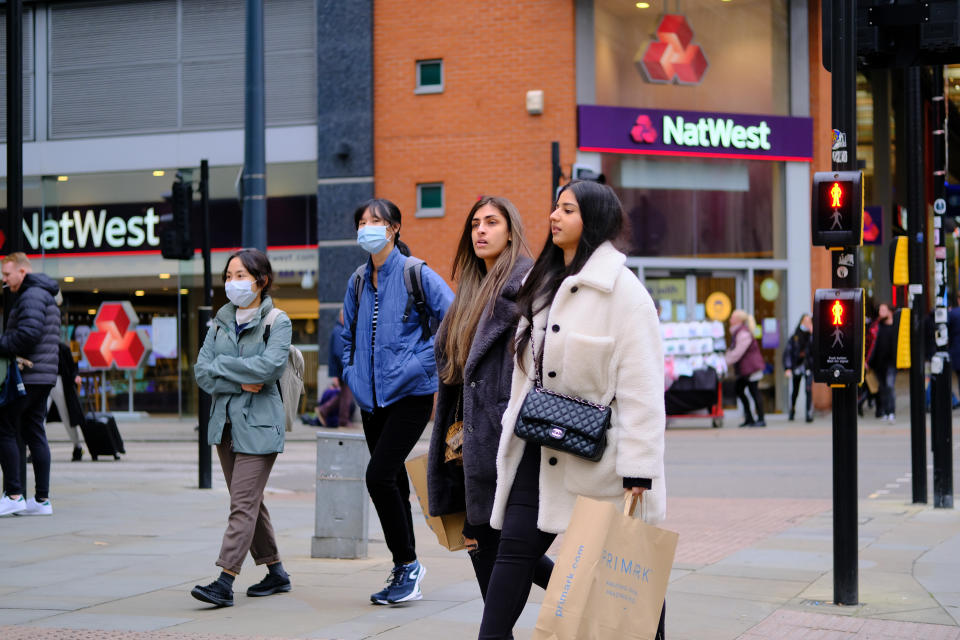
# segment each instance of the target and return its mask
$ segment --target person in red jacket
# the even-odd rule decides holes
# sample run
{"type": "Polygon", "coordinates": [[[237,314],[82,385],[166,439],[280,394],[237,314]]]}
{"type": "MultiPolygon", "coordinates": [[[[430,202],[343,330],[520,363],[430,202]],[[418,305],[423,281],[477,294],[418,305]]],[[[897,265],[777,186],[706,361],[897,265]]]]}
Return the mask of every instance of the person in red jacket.
{"type": "Polygon", "coordinates": [[[730,317],[731,346],[725,354],[726,364],[734,369],[736,376],[735,384],[736,394],[743,405],[744,421],[739,427],[766,427],[764,412],[758,388],[758,381],[762,378],[765,365],[759,345],[754,337],[748,322],[749,315],[742,309],[736,309],[730,317]],[[756,409],[757,419],[755,422],[746,391],[748,390],[756,409]]]}

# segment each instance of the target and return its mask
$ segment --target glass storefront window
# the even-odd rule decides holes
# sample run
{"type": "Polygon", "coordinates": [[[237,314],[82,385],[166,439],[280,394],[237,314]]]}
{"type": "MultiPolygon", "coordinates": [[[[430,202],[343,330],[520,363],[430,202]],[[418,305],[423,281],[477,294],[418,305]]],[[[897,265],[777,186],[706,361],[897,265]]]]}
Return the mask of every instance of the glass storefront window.
{"type": "Polygon", "coordinates": [[[660,3],[645,9],[637,8],[636,3],[620,0],[594,0],[596,86],[596,104],[628,107],[789,115],[788,9],[786,0],[739,0],[735,2],[704,2],[697,0],[678,0],[668,5],[670,9],[663,13],[657,10],[660,3]],[[699,46],[707,64],[698,84],[679,87],[671,82],[652,82],[645,73],[642,61],[649,45],[657,40],[657,30],[664,13],[683,15],[691,33],[690,46],[699,46]]]}
{"type": "Polygon", "coordinates": [[[603,154],[603,170],[609,184],[615,188],[623,203],[630,227],[629,255],[656,257],[785,258],[784,218],[785,212],[782,163],[759,161],[645,159],[632,156],[603,154]]]}

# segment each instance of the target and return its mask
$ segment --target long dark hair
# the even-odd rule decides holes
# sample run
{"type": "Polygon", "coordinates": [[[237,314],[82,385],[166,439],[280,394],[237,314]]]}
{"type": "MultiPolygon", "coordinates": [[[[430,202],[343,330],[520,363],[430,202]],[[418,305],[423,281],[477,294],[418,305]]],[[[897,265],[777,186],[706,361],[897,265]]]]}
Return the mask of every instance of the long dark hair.
{"type": "Polygon", "coordinates": [[[262,297],[268,295],[274,281],[274,276],[271,264],[267,256],[259,250],[254,248],[245,248],[234,252],[227,258],[222,275],[222,279],[225,283],[229,266],[233,258],[239,258],[245,270],[254,277],[262,297]]]}
{"type": "Polygon", "coordinates": [[[570,265],[565,265],[563,250],[553,243],[552,234],[548,233],[544,247],[518,293],[517,301],[522,314],[530,324],[527,330],[518,335],[515,343],[518,365],[524,370],[522,355],[531,341],[533,316],[550,304],[564,279],[579,272],[593,253],[602,243],[616,239],[623,229],[623,211],[621,202],[611,187],[591,181],[575,181],[568,182],[558,193],[558,197],[569,188],[578,202],[582,222],[582,231],[578,246],[570,265]]]}
{"type": "Polygon", "coordinates": [[[394,236],[395,247],[405,256],[411,256],[410,248],[400,240],[401,212],[396,204],[386,199],[378,198],[374,198],[361,203],[354,212],[354,216],[355,228],[359,228],[359,224],[365,211],[369,209],[373,218],[384,221],[389,225],[397,225],[398,228],[394,236]]]}
{"type": "Polygon", "coordinates": [[[516,208],[508,199],[492,196],[483,196],[475,203],[467,215],[454,261],[452,277],[458,284],[457,294],[444,316],[441,330],[437,336],[437,350],[445,355],[445,363],[439,372],[440,378],[447,384],[457,384],[462,382],[462,375],[477,327],[484,312],[492,313],[496,299],[512,273],[519,256],[530,255],[525,241],[522,221],[516,208]],[[496,208],[504,218],[509,232],[509,243],[499,255],[492,268],[488,273],[485,261],[476,255],[472,242],[473,221],[475,214],[487,204],[496,208]]]}

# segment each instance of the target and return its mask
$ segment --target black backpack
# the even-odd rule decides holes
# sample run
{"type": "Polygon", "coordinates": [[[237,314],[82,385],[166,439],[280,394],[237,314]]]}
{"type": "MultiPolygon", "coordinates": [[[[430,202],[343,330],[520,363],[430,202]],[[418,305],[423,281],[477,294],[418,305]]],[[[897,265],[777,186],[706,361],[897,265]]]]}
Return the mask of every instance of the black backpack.
{"type": "MultiPolygon", "coordinates": [[[[439,322],[426,305],[422,284],[422,268],[426,262],[418,258],[407,256],[404,263],[403,272],[403,277],[408,296],[402,322],[409,322],[411,310],[416,309],[421,327],[421,340],[427,340],[436,333],[439,326],[439,322]]],[[[349,364],[353,364],[355,348],[355,339],[360,297],[362,290],[367,263],[357,267],[351,278],[355,295],[356,306],[350,328],[352,339],[349,364]]]]}

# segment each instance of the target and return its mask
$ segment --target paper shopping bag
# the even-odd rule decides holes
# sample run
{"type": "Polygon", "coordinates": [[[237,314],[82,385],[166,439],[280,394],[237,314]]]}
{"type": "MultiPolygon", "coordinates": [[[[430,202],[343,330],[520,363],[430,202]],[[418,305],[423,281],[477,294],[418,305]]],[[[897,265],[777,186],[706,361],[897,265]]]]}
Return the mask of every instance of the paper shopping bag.
{"type": "Polygon", "coordinates": [[[624,513],[632,513],[636,501],[628,500],[623,513],[609,503],[578,497],[570,524],[563,538],[559,556],[550,579],[532,638],[538,640],[654,640],[672,566],[678,538],[676,533],[651,526],[624,513]]]}
{"type": "Polygon", "coordinates": [[[439,543],[450,550],[455,551],[466,548],[462,531],[465,523],[465,512],[434,517],[429,515],[428,491],[427,482],[427,455],[422,455],[406,461],[405,465],[412,484],[422,509],[427,524],[437,537],[439,543]]]}

